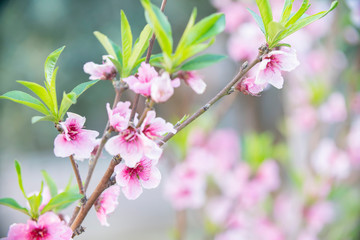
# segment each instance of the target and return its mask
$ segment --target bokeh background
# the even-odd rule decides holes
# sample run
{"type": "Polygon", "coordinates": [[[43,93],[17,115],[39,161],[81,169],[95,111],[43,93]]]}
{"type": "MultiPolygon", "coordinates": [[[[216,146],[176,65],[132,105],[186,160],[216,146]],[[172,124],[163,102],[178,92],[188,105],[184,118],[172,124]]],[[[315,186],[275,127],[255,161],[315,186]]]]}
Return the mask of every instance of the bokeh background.
{"type": "MultiPolygon", "coordinates": [[[[48,54],[61,46],[67,45],[58,62],[59,70],[57,81],[58,94],[64,91],[69,91],[81,82],[87,81],[88,77],[82,70],[84,63],[91,61],[99,63],[105,52],[92,33],[99,30],[120,44],[120,8],[125,11],[133,30],[133,35],[137,37],[145,23],[143,10],[139,0],[78,1],[62,0],[9,0],[0,2],[0,94],[13,90],[25,90],[16,80],[34,81],[41,84],[44,80],[43,65],[48,54]]],[[[14,158],[22,163],[25,187],[28,192],[39,190],[41,179],[40,170],[45,168],[61,187],[65,186],[72,172],[67,159],[53,157],[53,140],[58,133],[51,123],[43,122],[32,125],[30,121],[35,111],[6,100],[0,100],[0,197],[13,197],[22,203],[21,193],[17,186],[16,176],[13,164],[14,158]]],[[[344,91],[351,86],[355,95],[359,80],[359,31],[352,16],[359,17],[357,12],[342,1],[337,10],[326,20],[320,22],[316,31],[323,29],[322,35],[310,31],[305,34],[293,36],[289,43],[299,47],[298,51],[306,53],[310,48],[317,48],[323,51],[320,59],[313,55],[311,66],[321,65],[316,77],[332,79],[330,85],[344,91]],[[316,44],[306,47],[306,42],[315,42],[316,44]],[[328,76],[320,74],[330,69],[328,76]]],[[[118,209],[110,218],[110,228],[100,226],[93,211],[89,215],[84,224],[90,230],[77,239],[118,238],[122,236],[128,239],[169,239],[175,222],[175,214],[170,205],[163,197],[162,186],[154,190],[146,191],[137,201],[128,201],[121,195],[118,209]]],[[[272,133],[276,141],[284,140],[283,127],[285,113],[289,115],[289,108],[294,108],[289,101],[299,95],[286,96],[285,90],[271,88],[258,97],[238,95],[229,112],[219,124],[222,127],[231,127],[241,134],[253,131],[258,132],[268,131],[272,133]]],[[[190,113],[203,104],[231,79],[240,66],[233,55],[215,66],[200,71],[208,85],[206,94],[198,96],[185,86],[181,87],[170,101],[157,107],[158,114],[170,120],[174,123],[186,113],[190,113]]],[[[112,101],[114,94],[110,83],[103,81],[88,90],[70,110],[86,117],[86,128],[102,132],[107,120],[105,104],[112,101]]],[[[165,12],[172,25],[175,43],[178,41],[193,8],[198,7],[198,20],[221,9],[221,1],[191,0],[174,1],[169,0],[165,12]]],[[[26,217],[10,209],[0,206],[0,237],[6,236],[9,225],[15,222],[26,222],[26,217]]],[[[206,51],[226,55],[235,31],[229,31],[217,37],[216,44],[206,51]]],[[[100,160],[90,190],[107,165],[110,157],[105,154],[100,160]]],[[[193,217],[192,239],[199,239],[201,231],[196,224],[197,216],[193,217]]],[[[303,149],[297,138],[290,142],[293,149],[303,149]]],[[[82,174],[87,171],[87,162],[79,163],[82,174]]],[[[305,78],[304,72],[299,71],[291,77],[305,78]]],[[[329,5],[329,1],[320,1],[324,10],[329,5]]],[[[134,95],[129,92],[125,94],[125,99],[131,100],[134,95]]],[[[248,42],[248,48],[258,48],[253,42],[248,42]]],[[[204,115],[202,121],[211,121],[210,115],[204,115]]],[[[302,64],[311,63],[311,59],[301,59],[302,64]]],[[[295,150],[293,159],[300,158],[295,150]]],[[[160,5],[161,0],[154,0],[153,3],[160,5]]],[[[167,176],[165,164],[162,173],[167,176]]],[[[153,52],[160,52],[156,45],[153,52]]],[[[329,136],[335,139],[336,134],[329,136]]]]}

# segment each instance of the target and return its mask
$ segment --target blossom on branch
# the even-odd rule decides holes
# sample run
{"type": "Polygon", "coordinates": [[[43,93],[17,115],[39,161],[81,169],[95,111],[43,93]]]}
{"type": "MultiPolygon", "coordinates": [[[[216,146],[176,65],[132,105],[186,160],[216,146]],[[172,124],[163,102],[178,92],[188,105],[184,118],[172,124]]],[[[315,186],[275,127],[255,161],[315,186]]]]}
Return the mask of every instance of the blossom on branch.
{"type": "Polygon", "coordinates": [[[287,51],[278,50],[272,51],[264,56],[259,64],[259,68],[257,73],[256,78],[254,83],[258,85],[264,84],[268,83],[279,89],[283,87],[284,80],[281,74],[282,71],[291,71],[295,69],[299,65],[299,61],[297,59],[295,50],[291,49],[287,51]]]}
{"type": "Polygon", "coordinates": [[[115,108],[113,109],[110,108],[110,104],[108,102],[106,106],[109,119],[109,123],[111,127],[112,127],[117,131],[121,131],[127,128],[131,113],[131,111],[130,107],[131,103],[128,101],[124,102],[118,102],[115,108]]]}
{"type": "Polygon", "coordinates": [[[154,101],[158,103],[167,101],[173,94],[174,92],[174,88],[179,87],[180,85],[180,79],[177,78],[173,80],[170,79],[169,73],[165,72],[162,75],[157,77],[153,79],[153,82],[151,86],[151,97],[154,101]]]}
{"type": "Polygon", "coordinates": [[[90,157],[93,150],[96,145],[96,138],[99,134],[97,131],[82,129],[84,125],[86,118],[74,113],[68,112],[68,117],[65,122],[61,122],[59,123],[63,130],[63,132],[56,137],[54,141],[54,152],[55,156],[60,157],[68,157],[74,154],[74,158],[78,160],[82,160],[90,157]]]}
{"type": "Polygon", "coordinates": [[[126,164],[122,163],[116,166],[114,170],[116,174],[116,181],[119,186],[121,186],[121,189],[127,199],[133,200],[139,197],[143,191],[142,188],[150,189],[155,188],[159,185],[161,179],[161,175],[159,169],[154,165],[158,162],[148,158],[144,157],[133,167],[128,167],[126,164]]]}
{"type": "Polygon", "coordinates": [[[199,75],[198,75],[196,71],[181,71],[177,74],[179,78],[184,80],[186,84],[190,86],[197,94],[200,94],[204,93],[206,88],[206,84],[199,75]]]}
{"type": "Polygon", "coordinates": [[[70,227],[67,226],[65,222],[60,220],[60,219],[55,213],[51,212],[47,212],[40,216],[37,222],[32,220],[28,220],[27,224],[12,224],[9,229],[7,240],[67,240],[71,239],[73,233],[70,227]]]}
{"type": "Polygon", "coordinates": [[[154,140],[162,136],[167,133],[171,133],[175,134],[176,132],[173,125],[170,123],[159,117],[156,118],[156,114],[155,111],[149,111],[146,116],[140,128],[140,131],[147,137],[152,140],[154,140]]]}
{"type": "Polygon", "coordinates": [[[101,64],[96,64],[93,62],[87,62],[83,67],[84,72],[90,75],[89,79],[92,80],[98,80],[96,79],[105,80],[112,80],[116,77],[117,71],[116,67],[114,65],[109,58],[112,57],[109,55],[104,55],[103,58],[103,63],[101,64]]]}
{"type": "Polygon", "coordinates": [[[120,193],[120,187],[115,185],[111,186],[104,191],[98,198],[94,204],[94,206],[96,210],[96,214],[102,226],[109,226],[108,222],[107,221],[107,215],[113,212],[118,204],[117,200],[120,193]]]}

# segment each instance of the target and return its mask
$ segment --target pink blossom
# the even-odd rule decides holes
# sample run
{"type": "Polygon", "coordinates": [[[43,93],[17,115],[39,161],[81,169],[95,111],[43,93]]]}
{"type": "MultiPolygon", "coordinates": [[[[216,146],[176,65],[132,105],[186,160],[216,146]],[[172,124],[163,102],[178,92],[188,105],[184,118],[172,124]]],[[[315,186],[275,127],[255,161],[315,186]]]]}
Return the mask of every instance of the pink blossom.
{"type": "Polygon", "coordinates": [[[264,56],[261,62],[260,62],[258,71],[256,77],[255,84],[263,84],[268,83],[279,89],[281,89],[283,85],[284,80],[281,74],[281,71],[291,71],[295,69],[299,64],[298,59],[297,61],[295,50],[290,49],[289,51],[284,51],[278,50],[272,51],[264,56]]]}
{"type": "Polygon", "coordinates": [[[140,128],[140,131],[147,137],[152,140],[155,140],[160,137],[167,133],[171,133],[175,134],[177,132],[176,131],[171,123],[167,122],[163,119],[159,117],[156,118],[156,114],[155,111],[149,111],[146,116],[140,128]]]}
{"type": "Polygon", "coordinates": [[[265,160],[259,168],[253,181],[258,181],[263,187],[265,189],[268,191],[273,191],[279,188],[280,184],[279,169],[277,164],[276,161],[272,160],[268,159],[270,160],[265,160]]]}
{"type": "Polygon", "coordinates": [[[175,167],[166,183],[165,188],[165,196],[171,203],[173,207],[177,210],[183,210],[187,208],[193,208],[195,209],[200,207],[204,204],[205,200],[205,179],[203,173],[192,166],[185,163],[183,163],[175,167]]]}
{"type": "Polygon", "coordinates": [[[197,94],[201,94],[205,92],[206,86],[206,84],[202,79],[197,73],[196,71],[182,71],[178,73],[178,77],[184,80],[186,84],[190,86],[197,94]]]}
{"type": "Polygon", "coordinates": [[[116,185],[113,185],[108,188],[103,192],[101,194],[98,198],[94,204],[94,206],[96,210],[96,214],[102,226],[109,226],[108,222],[107,221],[107,215],[113,212],[118,204],[118,200],[117,200],[120,193],[120,187],[116,185]]]}
{"type": "Polygon", "coordinates": [[[313,106],[306,104],[306,105],[295,108],[293,117],[295,122],[295,126],[301,128],[298,130],[311,130],[316,125],[317,121],[317,112],[314,108],[313,106]]]}
{"type": "Polygon", "coordinates": [[[154,101],[158,103],[167,101],[173,94],[174,92],[174,88],[179,86],[181,81],[177,78],[173,80],[171,80],[169,74],[165,71],[161,76],[154,78],[151,87],[151,97],[154,101]]]}
{"type": "Polygon", "coordinates": [[[110,126],[114,128],[117,131],[121,131],[127,128],[131,113],[131,111],[130,107],[131,103],[128,101],[124,102],[118,102],[115,108],[113,109],[110,108],[110,104],[108,102],[106,106],[108,114],[110,126]]]}
{"type": "Polygon", "coordinates": [[[51,212],[47,212],[40,216],[37,222],[30,220],[25,224],[19,223],[21,224],[12,224],[9,229],[7,240],[67,240],[71,239],[73,233],[70,227],[67,226],[65,222],[61,221],[59,217],[55,213],[51,212]]]}
{"type": "Polygon", "coordinates": [[[262,92],[266,87],[268,85],[267,83],[263,84],[256,84],[255,81],[255,77],[248,77],[238,83],[235,87],[235,89],[245,94],[246,95],[258,96],[258,94],[262,92]]]}
{"type": "Polygon", "coordinates": [[[281,240],[285,239],[281,230],[267,219],[262,219],[257,222],[256,233],[259,237],[258,239],[265,240],[281,240]]]}
{"type": "Polygon", "coordinates": [[[99,134],[97,131],[82,129],[84,125],[86,119],[74,113],[68,112],[68,117],[65,122],[61,122],[59,123],[63,130],[63,132],[56,137],[54,141],[54,154],[58,157],[67,157],[74,154],[74,158],[78,160],[82,160],[90,157],[93,150],[96,145],[96,138],[99,134]]]}
{"type": "Polygon", "coordinates": [[[144,156],[157,161],[160,157],[162,153],[162,149],[153,141],[146,137],[144,134],[140,133],[138,129],[129,126],[128,128],[122,131],[116,136],[109,139],[104,148],[112,155],[120,154],[124,160],[126,165],[131,168],[135,167],[136,165],[141,159],[144,156]]]}
{"type": "Polygon", "coordinates": [[[306,221],[308,225],[308,228],[312,230],[313,232],[318,233],[322,230],[325,225],[333,221],[335,216],[334,214],[335,214],[333,206],[330,202],[319,202],[313,205],[305,211],[305,215],[306,221]]]}
{"type": "Polygon", "coordinates": [[[100,79],[101,80],[112,80],[116,77],[117,71],[116,67],[113,64],[109,58],[112,56],[107,55],[103,57],[103,63],[99,65],[100,64],[96,64],[93,62],[87,62],[83,67],[84,72],[90,75],[89,79],[92,80],[100,79]]]}
{"type": "Polygon", "coordinates": [[[142,62],[140,67],[139,67],[137,76],[132,76],[123,79],[129,86],[129,88],[135,92],[135,93],[140,94],[148,98],[151,94],[151,86],[153,82],[154,78],[158,77],[158,73],[156,71],[151,65],[144,62],[142,62]]]}
{"type": "Polygon", "coordinates": [[[360,165],[360,119],[356,119],[352,124],[351,128],[347,137],[348,150],[351,160],[358,165],[359,163],[360,165]]]}
{"type": "Polygon", "coordinates": [[[116,166],[114,170],[116,174],[116,180],[117,184],[121,186],[122,191],[127,198],[132,200],[138,198],[142,192],[142,187],[148,189],[156,188],[159,184],[161,179],[161,174],[157,167],[155,167],[156,162],[150,159],[144,157],[132,168],[122,163],[116,166]]]}
{"type": "Polygon", "coordinates": [[[331,123],[344,121],[345,120],[347,116],[346,105],[344,97],[341,93],[337,92],[333,92],[330,96],[326,102],[321,106],[320,105],[319,111],[320,117],[322,121],[331,123]]]}
{"type": "Polygon", "coordinates": [[[222,225],[225,224],[229,214],[231,211],[234,204],[234,203],[233,199],[220,196],[209,200],[206,205],[206,208],[205,208],[207,216],[212,222],[218,225],[222,225]]]}
{"type": "Polygon", "coordinates": [[[317,173],[323,176],[329,177],[333,177],[337,179],[343,179],[347,177],[350,173],[350,162],[347,156],[344,151],[338,149],[332,139],[323,139],[313,154],[312,159],[312,165],[317,173]]]}
{"type": "Polygon", "coordinates": [[[248,12],[247,12],[245,4],[242,2],[230,2],[230,3],[220,9],[220,11],[224,13],[225,15],[226,24],[225,31],[230,32],[232,32],[236,30],[241,24],[242,23],[247,20],[248,16],[248,12]]]}

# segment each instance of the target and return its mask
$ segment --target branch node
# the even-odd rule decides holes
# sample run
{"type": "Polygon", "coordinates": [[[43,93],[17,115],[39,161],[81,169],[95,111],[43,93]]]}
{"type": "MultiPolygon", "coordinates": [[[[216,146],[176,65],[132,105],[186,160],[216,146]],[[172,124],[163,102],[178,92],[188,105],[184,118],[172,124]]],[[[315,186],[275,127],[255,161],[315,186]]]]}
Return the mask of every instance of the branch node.
{"type": "Polygon", "coordinates": [[[210,107],[211,105],[209,103],[207,104],[203,107],[204,111],[207,111],[210,107]]]}
{"type": "Polygon", "coordinates": [[[241,66],[240,71],[242,71],[248,67],[248,61],[245,61],[241,66]]]}
{"type": "Polygon", "coordinates": [[[120,163],[121,159],[121,156],[119,154],[115,156],[114,156],[112,160],[116,163],[118,163],[116,164],[120,163]]]}
{"type": "Polygon", "coordinates": [[[83,206],[85,205],[87,201],[87,197],[85,195],[84,197],[80,199],[80,203],[82,207],[83,206]]]}
{"type": "Polygon", "coordinates": [[[85,229],[87,228],[80,226],[79,227],[75,229],[73,234],[75,235],[79,235],[84,232],[85,232],[85,229]]]}

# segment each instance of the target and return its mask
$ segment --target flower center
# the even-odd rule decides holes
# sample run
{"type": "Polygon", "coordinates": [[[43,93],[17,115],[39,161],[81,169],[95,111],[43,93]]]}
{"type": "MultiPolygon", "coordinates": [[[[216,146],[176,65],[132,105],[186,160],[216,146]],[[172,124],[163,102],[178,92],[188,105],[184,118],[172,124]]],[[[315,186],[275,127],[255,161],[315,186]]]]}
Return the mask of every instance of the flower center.
{"type": "Polygon", "coordinates": [[[77,137],[78,131],[78,127],[74,124],[70,124],[68,127],[68,133],[67,133],[69,138],[72,140],[75,140],[77,137]]]}
{"type": "Polygon", "coordinates": [[[136,141],[137,139],[137,133],[136,129],[129,127],[129,128],[123,131],[123,135],[125,140],[128,142],[136,141]]]}
{"type": "Polygon", "coordinates": [[[38,227],[34,229],[30,232],[30,239],[33,240],[42,240],[47,238],[49,234],[48,231],[49,230],[45,227],[42,226],[38,227]]]}

